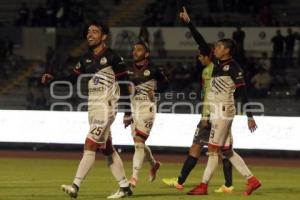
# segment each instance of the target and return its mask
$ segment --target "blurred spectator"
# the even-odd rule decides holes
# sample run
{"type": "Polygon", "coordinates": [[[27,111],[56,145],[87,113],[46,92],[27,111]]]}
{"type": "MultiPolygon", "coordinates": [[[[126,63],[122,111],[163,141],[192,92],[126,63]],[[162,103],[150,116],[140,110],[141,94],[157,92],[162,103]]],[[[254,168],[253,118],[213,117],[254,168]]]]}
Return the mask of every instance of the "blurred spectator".
{"type": "Polygon", "coordinates": [[[244,46],[245,32],[241,29],[242,28],[238,26],[235,31],[234,31],[232,35],[232,39],[235,41],[236,45],[236,51],[235,56],[238,62],[242,64],[244,63],[245,57],[244,50],[244,46]]]}
{"type": "Polygon", "coordinates": [[[149,32],[146,26],[142,26],[139,33],[139,40],[142,41],[143,41],[149,45],[150,45],[149,36],[149,32]]]}
{"type": "Polygon", "coordinates": [[[153,36],[154,40],[153,43],[153,47],[154,51],[158,53],[158,57],[161,58],[165,58],[167,55],[167,53],[164,47],[165,46],[165,42],[163,37],[162,30],[160,29],[155,32],[154,32],[153,36]]]}
{"type": "Polygon", "coordinates": [[[293,58],[295,42],[296,37],[293,33],[291,28],[288,28],[287,30],[287,34],[288,34],[285,38],[285,53],[287,60],[287,64],[291,66],[292,64],[293,66],[292,58],[293,58]]]}
{"type": "Polygon", "coordinates": [[[272,82],[272,78],[270,74],[265,69],[261,68],[260,68],[257,74],[252,77],[251,82],[253,84],[254,88],[253,95],[255,95],[257,97],[264,97],[266,96],[268,91],[270,88],[272,82]]]}
{"type": "Polygon", "coordinates": [[[177,15],[177,11],[176,4],[173,3],[173,0],[165,0],[165,9],[163,13],[162,11],[163,15],[163,21],[162,26],[173,26],[176,20],[177,15]]]}
{"type": "Polygon", "coordinates": [[[258,72],[258,66],[257,59],[254,57],[250,57],[246,59],[245,68],[244,66],[244,71],[246,82],[250,82],[252,77],[258,72]]]}
{"type": "Polygon", "coordinates": [[[274,36],[271,40],[271,41],[273,44],[273,52],[274,64],[275,64],[277,68],[279,64],[280,65],[282,60],[284,48],[285,38],[281,35],[281,31],[279,30],[276,31],[276,36],[274,36]]]}
{"type": "Polygon", "coordinates": [[[189,84],[191,83],[191,72],[190,74],[188,68],[187,64],[178,63],[177,65],[178,65],[173,72],[172,77],[171,83],[171,87],[173,91],[182,91],[188,88],[189,84]]]}
{"type": "Polygon", "coordinates": [[[36,26],[41,27],[39,26],[44,26],[44,21],[46,14],[46,10],[41,3],[40,5],[39,3],[38,7],[36,7],[33,11],[32,22],[32,26],[36,26]]]}
{"type": "Polygon", "coordinates": [[[49,65],[53,62],[51,62],[54,56],[55,51],[54,50],[52,46],[48,46],[46,54],[46,69],[47,69],[52,66],[49,65]]]}
{"type": "Polygon", "coordinates": [[[17,23],[16,21],[17,26],[27,26],[28,24],[29,17],[30,15],[30,11],[25,2],[22,2],[21,6],[18,11],[18,16],[17,23]]]}
{"type": "Polygon", "coordinates": [[[265,52],[263,52],[261,57],[258,62],[259,67],[262,68],[268,72],[270,71],[271,66],[271,62],[269,58],[268,59],[268,54],[265,52]]]}

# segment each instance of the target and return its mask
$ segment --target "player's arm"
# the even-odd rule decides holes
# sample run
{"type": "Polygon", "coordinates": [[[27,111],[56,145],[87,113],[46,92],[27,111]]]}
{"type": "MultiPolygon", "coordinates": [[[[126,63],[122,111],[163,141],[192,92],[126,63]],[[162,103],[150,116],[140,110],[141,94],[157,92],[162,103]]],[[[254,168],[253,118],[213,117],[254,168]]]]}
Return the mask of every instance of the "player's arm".
{"type": "Polygon", "coordinates": [[[257,126],[252,113],[250,110],[249,100],[248,97],[246,88],[246,84],[243,75],[243,73],[239,66],[231,65],[229,71],[230,75],[236,86],[236,91],[241,100],[243,109],[245,104],[246,106],[245,105],[246,113],[246,114],[248,118],[248,127],[251,132],[253,132],[256,130],[257,126]]]}
{"type": "Polygon", "coordinates": [[[41,81],[43,84],[47,84],[54,81],[62,81],[62,80],[71,82],[73,84],[77,82],[78,76],[84,72],[84,69],[81,64],[81,61],[79,61],[69,74],[68,76],[64,76],[56,73],[54,73],[52,69],[47,69],[47,70],[42,76],[41,81]]]}
{"type": "Polygon", "coordinates": [[[130,97],[129,97],[131,93],[130,92],[129,85],[124,83],[127,82],[129,83],[129,79],[128,68],[122,58],[116,55],[114,55],[112,59],[112,65],[115,75],[117,81],[119,85],[120,89],[121,100],[124,104],[125,114],[123,120],[123,122],[125,126],[125,128],[132,123],[131,110],[131,106],[130,97]],[[121,97],[126,97],[124,98],[121,97]]]}
{"type": "Polygon", "coordinates": [[[210,53],[210,48],[208,44],[203,37],[201,33],[199,33],[193,23],[192,23],[190,18],[185,8],[184,6],[182,12],[180,12],[180,17],[183,21],[188,27],[189,28],[194,39],[198,45],[201,52],[206,52],[210,53]]]}

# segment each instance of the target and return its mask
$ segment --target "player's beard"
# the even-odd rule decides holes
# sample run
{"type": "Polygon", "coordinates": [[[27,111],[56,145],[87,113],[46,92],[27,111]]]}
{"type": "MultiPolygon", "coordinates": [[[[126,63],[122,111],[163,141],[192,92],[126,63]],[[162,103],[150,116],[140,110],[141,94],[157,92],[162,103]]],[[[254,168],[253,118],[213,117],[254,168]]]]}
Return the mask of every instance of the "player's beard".
{"type": "Polygon", "coordinates": [[[101,45],[102,45],[102,43],[104,42],[100,41],[99,42],[95,44],[89,45],[89,49],[92,50],[93,50],[101,45]]]}
{"type": "Polygon", "coordinates": [[[134,60],[135,64],[137,64],[137,63],[142,61],[148,58],[144,57],[146,56],[144,55],[142,56],[141,56],[137,58],[134,60]]]}

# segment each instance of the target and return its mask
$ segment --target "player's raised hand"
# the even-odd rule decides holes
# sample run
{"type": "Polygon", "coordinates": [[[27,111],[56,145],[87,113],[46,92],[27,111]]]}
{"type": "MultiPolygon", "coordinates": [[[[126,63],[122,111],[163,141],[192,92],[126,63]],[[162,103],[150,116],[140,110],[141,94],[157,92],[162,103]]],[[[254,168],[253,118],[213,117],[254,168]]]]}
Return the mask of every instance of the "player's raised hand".
{"type": "Polygon", "coordinates": [[[184,11],[180,12],[180,17],[185,23],[189,23],[191,21],[189,16],[184,6],[183,7],[182,6],[183,10],[184,11]]]}
{"type": "Polygon", "coordinates": [[[132,116],[131,115],[127,115],[125,114],[123,118],[123,123],[125,128],[127,128],[133,121],[132,116]]]}
{"type": "Polygon", "coordinates": [[[43,73],[41,80],[42,84],[46,84],[52,80],[54,78],[51,74],[45,73],[44,75],[43,73]]]}
{"type": "Polygon", "coordinates": [[[249,118],[248,121],[248,127],[251,132],[251,133],[255,131],[257,128],[257,126],[255,120],[253,118],[249,118]]]}

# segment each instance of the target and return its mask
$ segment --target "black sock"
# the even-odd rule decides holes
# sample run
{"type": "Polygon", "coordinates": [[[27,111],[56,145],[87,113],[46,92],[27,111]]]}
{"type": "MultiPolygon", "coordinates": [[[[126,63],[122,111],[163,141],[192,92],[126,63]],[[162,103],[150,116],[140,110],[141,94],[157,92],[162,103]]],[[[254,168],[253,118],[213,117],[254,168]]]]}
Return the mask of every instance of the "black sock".
{"type": "Polygon", "coordinates": [[[198,160],[199,159],[189,155],[185,161],[183,166],[181,170],[180,176],[178,178],[178,184],[183,184],[190,173],[197,163],[198,160]]]}
{"type": "Polygon", "coordinates": [[[225,186],[227,187],[231,187],[232,185],[232,166],[231,162],[227,159],[223,159],[222,162],[223,160],[223,169],[225,181],[225,186]]]}

